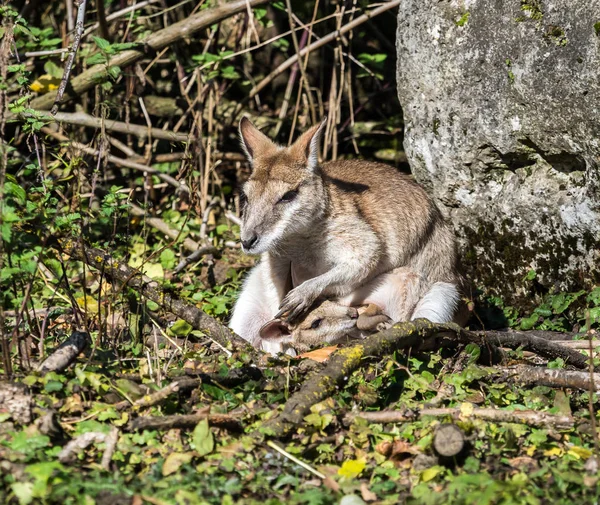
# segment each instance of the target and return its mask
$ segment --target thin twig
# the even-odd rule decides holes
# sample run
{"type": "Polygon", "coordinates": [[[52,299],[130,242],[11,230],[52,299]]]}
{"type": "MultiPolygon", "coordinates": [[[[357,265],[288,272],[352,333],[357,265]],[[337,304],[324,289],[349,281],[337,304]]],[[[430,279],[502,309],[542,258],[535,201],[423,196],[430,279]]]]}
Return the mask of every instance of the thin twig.
{"type": "Polygon", "coordinates": [[[302,49],[288,59],[277,67],[250,90],[247,96],[241,100],[236,108],[232,117],[234,119],[242,110],[245,103],[253,98],[274,79],[293,65],[302,57],[308,53],[320,48],[372,18],[397,6],[403,1],[401,0],[392,0],[354,19],[349,23],[325,36],[302,49]]]}
{"type": "MultiPolygon", "coordinates": [[[[109,153],[106,158],[108,162],[123,167],[141,171],[154,175],[183,192],[189,193],[189,188],[183,183],[155,168],[133,161],[117,157],[109,153]]],[[[93,156],[99,156],[99,151],[78,142],[72,141],[67,137],[44,126],[41,131],[46,134],[63,142],[67,142],[72,147],[93,156]]]]}
{"type": "Polygon", "coordinates": [[[494,422],[516,423],[540,427],[552,427],[560,429],[568,429],[574,427],[575,421],[571,416],[553,414],[528,410],[516,410],[512,411],[489,408],[475,408],[471,409],[459,408],[427,408],[418,410],[403,410],[393,411],[389,410],[368,412],[353,412],[346,417],[348,421],[361,418],[374,423],[397,423],[408,422],[428,416],[439,417],[451,417],[456,420],[465,421],[471,418],[494,422]]]}
{"type": "Polygon", "coordinates": [[[61,82],[57,91],[50,113],[53,115],[57,113],[68,83],[70,74],[74,63],[75,58],[83,33],[87,0],[79,0],[75,30],[75,36],[65,66],[61,82]]]}
{"type": "Polygon", "coordinates": [[[285,457],[297,464],[311,473],[321,479],[325,479],[326,477],[325,475],[313,468],[309,465],[286,451],[269,439],[266,443],[267,445],[281,454],[285,457]]]}

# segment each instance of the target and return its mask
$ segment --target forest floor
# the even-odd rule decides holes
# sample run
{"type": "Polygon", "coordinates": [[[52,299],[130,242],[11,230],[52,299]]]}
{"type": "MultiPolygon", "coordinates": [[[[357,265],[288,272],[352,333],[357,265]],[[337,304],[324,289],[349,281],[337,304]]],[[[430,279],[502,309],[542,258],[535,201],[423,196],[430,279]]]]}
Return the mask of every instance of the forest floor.
{"type": "Polygon", "coordinates": [[[532,292],[529,307],[512,307],[494,294],[494,286],[481,286],[466,300],[473,312],[468,332],[445,326],[442,339],[428,323],[406,324],[346,348],[316,349],[298,357],[269,357],[245,345],[227,331],[226,324],[245,273],[255,262],[239,250],[240,187],[250,172],[237,143],[236,123],[244,113],[283,144],[328,114],[323,153],[327,159],[359,157],[382,160],[409,171],[402,145],[403,119],[395,94],[395,0],[381,4],[243,1],[215,2],[41,2],[32,1],[0,6],[0,321],[1,346],[0,417],[0,504],[130,505],[263,503],[276,504],[547,504],[598,503],[600,496],[598,417],[600,378],[593,368],[599,365],[600,286],[568,294],[542,288],[533,269],[523,279],[532,292]],[[62,99],[55,100],[67,68],[72,71],[62,99]]]}

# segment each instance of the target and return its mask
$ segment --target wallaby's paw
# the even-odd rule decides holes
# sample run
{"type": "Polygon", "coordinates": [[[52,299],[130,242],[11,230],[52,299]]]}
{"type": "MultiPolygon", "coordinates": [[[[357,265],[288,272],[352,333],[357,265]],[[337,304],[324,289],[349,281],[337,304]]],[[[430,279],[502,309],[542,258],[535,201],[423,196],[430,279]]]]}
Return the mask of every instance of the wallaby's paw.
{"type": "Polygon", "coordinates": [[[386,322],[381,322],[377,324],[376,329],[379,332],[389,329],[393,326],[393,322],[390,320],[386,322]]]}
{"type": "Polygon", "coordinates": [[[300,316],[306,313],[311,307],[318,297],[318,292],[316,295],[313,290],[307,287],[305,283],[293,289],[286,295],[281,304],[279,313],[274,318],[281,318],[289,322],[293,322],[300,316]]]}

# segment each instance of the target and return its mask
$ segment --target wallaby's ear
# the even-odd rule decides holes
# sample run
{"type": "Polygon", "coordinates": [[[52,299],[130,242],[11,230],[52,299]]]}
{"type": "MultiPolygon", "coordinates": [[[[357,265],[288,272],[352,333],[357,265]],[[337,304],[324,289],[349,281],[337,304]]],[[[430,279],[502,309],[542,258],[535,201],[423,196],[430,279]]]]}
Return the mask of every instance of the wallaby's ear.
{"type": "Polygon", "coordinates": [[[280,319],[273,319],[262,326],[259,331],[259,335],[261,339],[266,340],[277,340],[284,339],[290,335],[290,328],[285,322],[280,319]]]}
{"type": "Polygon", "coordinates": [[[276,145],[264,134],[257,129],[248,118],[244,116],[240,121],[239,126],[239,131],[242,148],[244,149],[246,155],[251,163],[257,156],[271,150],[276,149],[276,145]]]}
{"type": "Polygon", "coordinates": [[[325,115],[320,124],[313,126],[298,138],[291,147],[291,149],[298,158],[306,159],[307,163],[307,167],[311,170],[315,170],[318,164],[318,158],[320,142],[327,123],[327,118],[325,115]]]}

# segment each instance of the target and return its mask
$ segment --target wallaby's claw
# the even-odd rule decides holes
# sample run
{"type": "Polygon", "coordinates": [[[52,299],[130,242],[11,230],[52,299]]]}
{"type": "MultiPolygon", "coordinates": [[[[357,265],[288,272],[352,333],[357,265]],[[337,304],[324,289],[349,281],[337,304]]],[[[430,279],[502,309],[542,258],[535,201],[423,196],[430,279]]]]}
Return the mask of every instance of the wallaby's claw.
{"type": "Polygon", "coordinates": [[[302,285],[297,288],[291,290],[283,299],[279,308],[279,311],[275,318],[281,318],[290,323],[296,320],[310,309],[316,299],[317,298],[308,294],[302,290],[302,285]]]}

